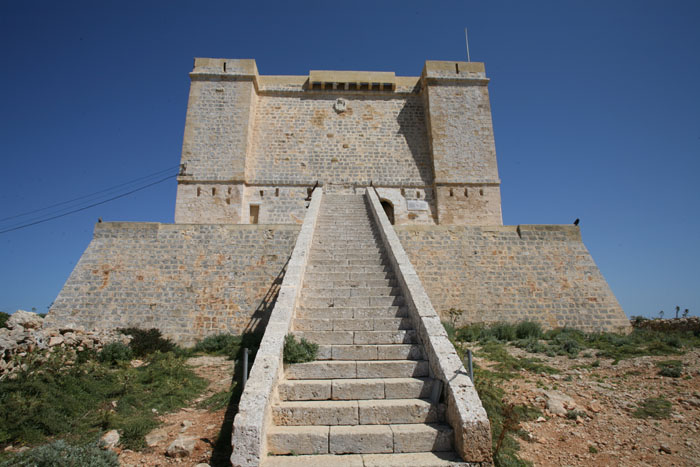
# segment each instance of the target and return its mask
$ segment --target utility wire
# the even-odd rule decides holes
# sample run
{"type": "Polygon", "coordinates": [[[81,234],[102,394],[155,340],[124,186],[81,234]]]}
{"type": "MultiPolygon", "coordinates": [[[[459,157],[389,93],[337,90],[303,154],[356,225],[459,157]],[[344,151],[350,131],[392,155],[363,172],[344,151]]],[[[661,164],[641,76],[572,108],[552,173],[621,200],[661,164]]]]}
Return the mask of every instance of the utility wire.
{"type": "Polygon", "coordinates": [[[78,212],[119,199],[142,190],[168,180],[177,176],[177,174],[173,174],[166,177],[130,191],[102,201],[61,214],[26,224],[0,231],[0,234],[11,232],[59,218],[78,212]]]}
{"type": "Polygon", "coordinates": [[[74,198],[73,199],[57,203],[41,208],[10,216],[4,218],[0,218],[0,222],[26,216],[32,214],[70,203],[88,198],[91,198],[99,194],[110,192],[122,187],[133,184],[137,182],[152,178],[179,167],[176,165],[167,168],[123,183],[92,193],[74,198]]]}

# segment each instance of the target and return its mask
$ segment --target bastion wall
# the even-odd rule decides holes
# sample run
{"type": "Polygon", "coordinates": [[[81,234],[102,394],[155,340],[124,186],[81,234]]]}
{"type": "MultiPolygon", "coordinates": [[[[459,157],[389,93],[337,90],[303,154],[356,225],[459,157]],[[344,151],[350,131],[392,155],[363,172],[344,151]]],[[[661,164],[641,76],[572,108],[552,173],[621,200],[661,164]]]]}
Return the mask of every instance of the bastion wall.
{"type": "Polygon", "coordinates": [[[518,226],[396,226],[397,234],[420,278],[436,310],[446,320],[450,319],[448,312],[451,307],[463,311],[457,320],[457,324],[485,322],[535,320],[548,328],[571,327],[588,331],[615,331],[629,329],[629,323],[621,307],[582,241],[579,228],[575,226],[547,225],[522,225],[518,226]]]}
{"type": "Polygon", "coordinates": [[[285,265],[292,251],[300,228],[295,225],[202,225],[115,222],[96,224],[93,238],[56,299],[46,319],[47,326],[81,327],[88,330],[124,327],[158,328],[167,336],[183,344],[189,344],[207,335],[225,332],[237,334],[254,329],[269,315],[285,265]]]}

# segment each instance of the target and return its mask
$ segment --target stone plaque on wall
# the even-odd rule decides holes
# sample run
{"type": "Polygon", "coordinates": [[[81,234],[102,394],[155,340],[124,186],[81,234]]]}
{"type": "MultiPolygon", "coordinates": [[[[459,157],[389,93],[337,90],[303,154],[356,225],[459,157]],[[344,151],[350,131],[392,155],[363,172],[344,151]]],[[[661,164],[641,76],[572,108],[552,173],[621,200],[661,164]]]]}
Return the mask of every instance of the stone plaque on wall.
{"type": "Polygon", "coordinates": [[[427,202],[422,200],[407,200],[407,209],[410,211],[428,211],[429,207],[427,202]]]}

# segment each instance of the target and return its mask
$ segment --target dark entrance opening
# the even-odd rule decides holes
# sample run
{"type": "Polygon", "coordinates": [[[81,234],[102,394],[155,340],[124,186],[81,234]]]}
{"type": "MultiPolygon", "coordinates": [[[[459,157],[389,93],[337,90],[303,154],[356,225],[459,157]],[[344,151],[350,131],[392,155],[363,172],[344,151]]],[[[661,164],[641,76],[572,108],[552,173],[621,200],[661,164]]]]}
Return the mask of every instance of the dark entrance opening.
{"type": "Polygon", "coordinates": [[[391,202],[390,202],[386,200],[381,200],[381,204],[391,224],[394,225],[395,221],[394,214],[394,208],[391,202]]]}

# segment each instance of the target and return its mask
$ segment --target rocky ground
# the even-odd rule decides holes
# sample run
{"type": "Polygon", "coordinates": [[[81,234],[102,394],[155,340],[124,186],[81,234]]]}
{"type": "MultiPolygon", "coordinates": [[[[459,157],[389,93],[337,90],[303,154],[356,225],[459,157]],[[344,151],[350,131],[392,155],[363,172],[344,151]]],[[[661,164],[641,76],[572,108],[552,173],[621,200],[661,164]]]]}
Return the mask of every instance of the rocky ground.
{"type": "Polygon", "coordinates": [[[220,356],[201,356],[188,359],[187,363],[192,367],[198,375],[210,381],[208,388],[201,396],[186,407],[177,412],[160,416],[163,425],[146,436],[148,447],[140,452],[116,448],[121,466],[159,466],[180,465],[195,466],[222,465],[220,453],[216,452],[215,445],[224,421],[226,409],[211,411],[199,407],[201,402],[213,394],[228,390],[233,376],[234,362],[220,356]]]}
{"type": "MultiPolygon", "coordinates": [[[[540,409],[544,415],[537,420],[522,423],[523,432],[519,456],[539,466],[619,465],[624,466],[700,466],[700,350],[696,349],[681,356],[644,357],[622,360],[614,366],[612,360],[592,357],[548,357],[541,354],[534,355],[508,345],[508,351],[515,356],[539,357],[546,364],[559,370],[559,374],[533,374],[523,370],[518,377],[505,382],[504,386],[509,402],[533,406],[540,409]],[[658,419],[633,417],[633,413],[646,398],[664,396],[672,404],[669,418],[658,419]],[[682,360],[684,369],[681,378],[659,376],[657,362],[669,360],[682,360]]],[[[488,366],[493,363],[475,358],[476,363],[488,366]]]]}

